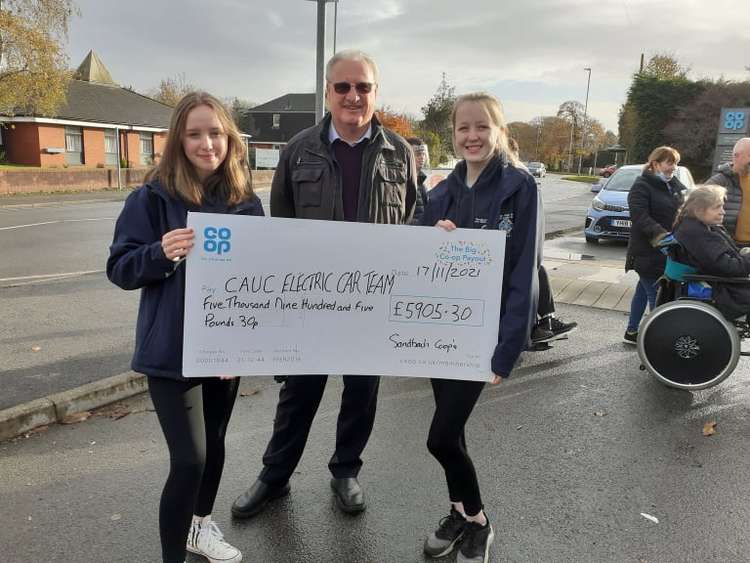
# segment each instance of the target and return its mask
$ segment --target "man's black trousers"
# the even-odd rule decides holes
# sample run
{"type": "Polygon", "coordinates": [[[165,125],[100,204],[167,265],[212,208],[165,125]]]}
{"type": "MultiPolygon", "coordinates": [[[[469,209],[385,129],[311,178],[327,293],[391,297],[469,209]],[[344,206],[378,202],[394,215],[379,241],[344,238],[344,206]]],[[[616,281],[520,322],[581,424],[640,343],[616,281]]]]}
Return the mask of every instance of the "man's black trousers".
{"type": "MultiPolygon", "coordinates": [[[[312,423],[324,392],[328,375],[305,375],[301,376],[290,376],[281,387],[272,436],[263,458],[264,467],[258,479],[270,485],[279,486],[288,481],[302,456],[312,423]]],[[[375,416],[379,383],[379,376],[343,376],[344,387],[337,424],[335,451],[329,463],[329,469],[335,478],[356,477],[362,465],[361,454],[366,445],[372,430],[375,416]]]]}

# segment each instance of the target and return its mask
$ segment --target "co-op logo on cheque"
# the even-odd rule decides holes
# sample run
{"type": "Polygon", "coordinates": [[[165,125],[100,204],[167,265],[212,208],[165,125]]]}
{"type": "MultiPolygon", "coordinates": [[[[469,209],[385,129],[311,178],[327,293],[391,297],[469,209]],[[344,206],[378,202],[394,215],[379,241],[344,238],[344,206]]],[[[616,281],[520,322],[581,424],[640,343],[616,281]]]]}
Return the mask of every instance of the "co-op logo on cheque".
{"type": "Polygon", "coordinates": [[[220,255],[228,253],[231,249],[231,230],[226,227],[219,227],[207,226],[204,230],[204,250],[208,253],[220,255]]]}
{"type": "Polygon", "coordinates": [[[450,241],[442,244],[436,251],[436,257],[438,261],[448,264],[452,264],[458,266],[484,266],[492,263],[492,258],[490,250],[486,244],[481,242],[459,241],[450,241]]]}

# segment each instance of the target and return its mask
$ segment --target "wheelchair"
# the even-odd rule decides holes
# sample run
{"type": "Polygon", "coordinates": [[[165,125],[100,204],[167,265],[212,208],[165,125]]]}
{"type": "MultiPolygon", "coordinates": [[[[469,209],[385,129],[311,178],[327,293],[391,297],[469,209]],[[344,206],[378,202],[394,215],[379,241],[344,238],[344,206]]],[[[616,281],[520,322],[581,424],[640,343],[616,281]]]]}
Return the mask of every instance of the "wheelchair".
{"type": "Polygon", "coordinates": [[[750,328],[745,317],[740,320],[728,320],[717,307],[712,299],[713,289],[718,284],[750,284],[750,278],[729,278],[696,274],[695,268],[676,261],[669,255],[664,274],[658,281],[657,296],[654,310],[643,320],[638,333],[637,348],[641,364],[640,369],[647,371],[662,383],[670,387],[687,390],[697,390],[706,389],[722,382],[734,371],[741,356],[749,356],[750,352],[741,352],[741,340],[750,337],[750,328]]]}

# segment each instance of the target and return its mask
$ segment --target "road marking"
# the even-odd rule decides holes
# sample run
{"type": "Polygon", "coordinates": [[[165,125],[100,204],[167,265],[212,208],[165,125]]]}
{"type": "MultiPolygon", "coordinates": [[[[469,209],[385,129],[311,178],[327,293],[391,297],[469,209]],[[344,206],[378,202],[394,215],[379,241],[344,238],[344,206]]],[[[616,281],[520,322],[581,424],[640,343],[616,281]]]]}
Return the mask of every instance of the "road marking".
{"type": "Polygon", "coordinates": [[[108,221],[112,221],[116,219],[115,217],[105,217],[103,218],[70,219],[59,220],[19,225],[3,227],[0,227],[0,231],[8,230],[12,230],[24,228],[48,225],[62,223],[85,222],[108,221]]]}
{"type": "Polygon", "coordinates": [[[80,276],[93,274],[104,273],[106,270],[94,270],[90,271],[82,271],[59,273],[34,275],[4,278],[0,278],[0,283],[13,282],[19,282],[37,280],[37,281],[58,278],[80,276]]]}

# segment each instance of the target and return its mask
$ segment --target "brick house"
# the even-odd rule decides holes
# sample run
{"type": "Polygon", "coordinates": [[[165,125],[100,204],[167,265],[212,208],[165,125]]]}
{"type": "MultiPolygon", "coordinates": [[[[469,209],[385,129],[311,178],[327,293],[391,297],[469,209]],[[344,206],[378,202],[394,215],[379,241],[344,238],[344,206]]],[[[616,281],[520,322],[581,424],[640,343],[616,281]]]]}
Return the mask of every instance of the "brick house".
{"type": "Polygon", "coordinates": [[[45,167],[82,167],[89,168],[116,167],[118,158],[129,167],[149,166],[162,153],[172,108],[159,102],[116,84],[98,56],[91,50],[74,74],[67,87],[66,101],[53,117],[39,117],[31,115],[0,116],[0,134],[6,162],[21,165],[45,167]]]}

